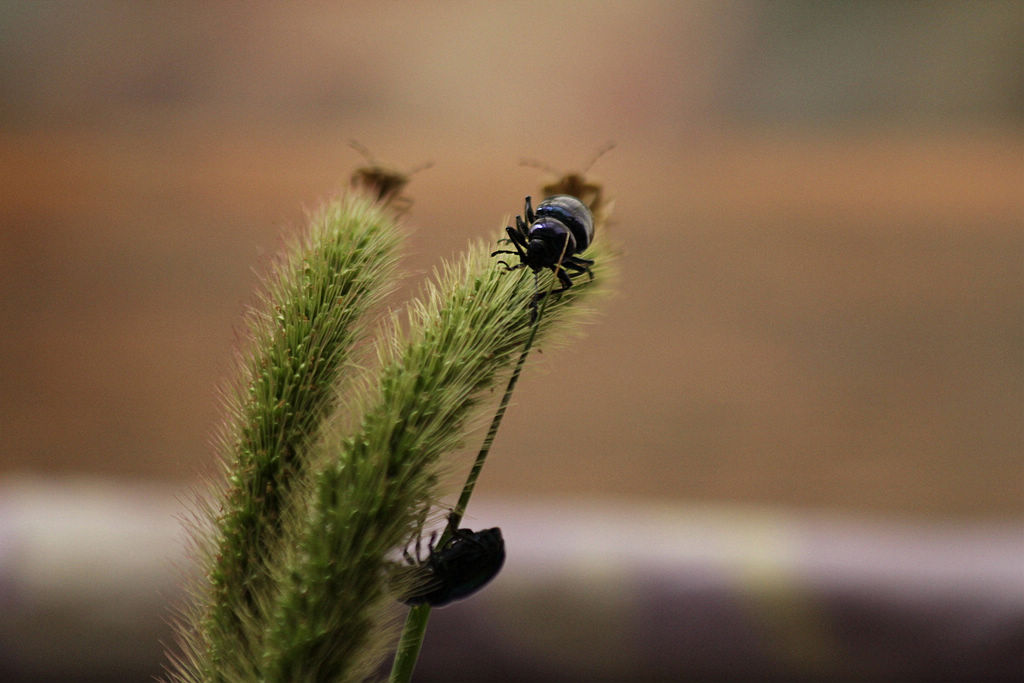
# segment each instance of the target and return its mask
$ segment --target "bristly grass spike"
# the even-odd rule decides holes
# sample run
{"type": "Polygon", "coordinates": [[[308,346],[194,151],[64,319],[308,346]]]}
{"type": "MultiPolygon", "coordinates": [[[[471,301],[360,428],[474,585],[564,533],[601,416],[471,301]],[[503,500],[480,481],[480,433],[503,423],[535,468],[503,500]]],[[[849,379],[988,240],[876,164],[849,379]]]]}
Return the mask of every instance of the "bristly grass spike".
{"type": "MultiPolygon", "coordinates": [[[[545,293],[538,295],[535,269],[535,292],[531,307],[531,323],[528,337],[509,378],[506,387],[479,451],[450,517],[448,529],[442,534],[441,553],[448,547],[449,534],[462,532],[456,528],[466,509],[499,428],[526,359],[532,347],[548,304],[555,298],[547,296],[561,280],[562,266],[567,257],[571,257],[569,238],[576,239],[571,230],[563,223],[564,233],[552,267],[557,275],[550,282],[545,293]]],[[[421,602],[412,607],[408,615],[389,678],[389,683],[408,683],[411,679],[424,637],[427,622],[432,606],[429,602],[421,602]]],[[[576,243],[573,248],[579,253],[593,241],[595,223],[592,214],[584,202],[569,193],[565,193],[574,203],[569,211],[577,217],[586,215],[589,219],[589,230],[583,230],[585,244],[576,243]]],[[[496,548],[500,535],[500,530],[498,528],[477,532],[476,540],[482,544],[488,539],[492,548],[496,548]]],[[[516,252],[506,252],[520,256],[521,266],[525,249],[512,238],[513,228],[508,227],[509,238],[516,247],[516,252]]],[[[592,184],[598,199],[596,206],[602,206],[600,199],[600,186],[592,184]]],[[[535,217],[527,197],[526,214],[535,217]]],[[[520,236],[524,231],[521,219],[517,219],[520,236]]],[[[422,595],[422,591],[413,590],[413,600],[422,595]]],[[[486,554],[493,560],[500,555],[496,552],[486,554]]],[[[501,557],[504,553],[504,544],[501,540],[501,557]]],[[[506,263],[504,267],[514,269],[506,263]]],[[[500,566],[493,569],[496,574],[500,566]]],[[[579,265],[589,265],[589,261],[579,265]]]]}

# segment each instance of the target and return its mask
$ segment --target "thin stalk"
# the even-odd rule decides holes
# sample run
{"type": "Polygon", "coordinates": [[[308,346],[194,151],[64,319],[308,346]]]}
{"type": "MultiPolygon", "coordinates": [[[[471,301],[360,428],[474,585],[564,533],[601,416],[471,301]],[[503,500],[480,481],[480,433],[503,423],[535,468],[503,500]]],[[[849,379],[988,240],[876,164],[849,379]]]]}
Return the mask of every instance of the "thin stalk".
{"type": "MultiPolygon", "coordinates": [[[[542,317],[547,304],[547,300],[557,279],[553,278],[539,310],[529,336],[511,375],[497,410],[492,420],[456,505],[451,514],[451,524],[445,528],[445,535],[450,534],[450,528],[458,528],[466,509],[478,478],[488,455],[506,411],[526,359],[531,349],[539,327],[539,322],[542,317]]],[[[441,546],[449,539],[443,536],[440,542],[441,546]]]]}
{"type": "MultiPolygon", "coordinates": [[[[523,366],[530,351],[557,277],[553,277],[546,292],[527,340],[510,377],[504,393],[465,483],[457,503],[450,515],[450,523],[446,527],[438,543],[438,547],[443,547],[450,537],[451,529],[457,529],[468,505],[470,498],[506,411],[523,366]]],[[[431,610],[430,604],[420,604],[410,609],[399,643],[388,683],[409,683],[418,660],[431,610]]],[[[563,258],[568,241],[561,252],[563,258]]]]}

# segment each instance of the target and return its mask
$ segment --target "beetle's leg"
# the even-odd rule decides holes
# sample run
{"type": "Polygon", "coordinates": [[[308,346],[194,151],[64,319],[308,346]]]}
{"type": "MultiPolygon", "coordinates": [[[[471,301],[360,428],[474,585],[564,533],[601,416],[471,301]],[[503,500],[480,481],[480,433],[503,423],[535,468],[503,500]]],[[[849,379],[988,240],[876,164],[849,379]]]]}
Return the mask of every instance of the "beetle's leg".
{"type": "MultiPolygon", "coordinates": [[[[538,303],[546,297],[550,292],[541,291],[536,293],[535,293],[531,301],[530,307],[531,311],[531,323],[535,321],[538,313],[537,308],[538,303]]],[[[567,286],[552,290],[550,293],[553,297],[559,295],[568,289],[570,289],[567,286]]]]}
{"type": "Polygon", "coordinates": [[[421,548],[422,535],[420,532],[417,537],[415,548],[415,556],[417,564],[422,563],[421,548]]]}
{"type": "MultiPolygon", "coordinates": [[[[508,272],[514,271],[524,267],[525,264],[521,263],[514,265],[515,266],[508,264],[505,260],[500,260],[496,263],[505,267],[505,271],[508,272]]],[[[512,252],[504,252],[507,253],[514,253],[512,252]]],[[[501,251],[496,253],[502,253],[501,251]]]]}
{"type": "Polygon", "coordinates": [[[571,278],[579,277],[581,275],[585,273],[589,275],[589,280],[593,280],[594,278],[592,271],[588,267],[584,266],[571,266],[567,265],[567,268],[571,269],[573,272],[569,274],[571,278]]]}
{"type": "MultiPolygon", "coordinates": [[[[511,227],[506,228],[513,246],[515,247],[515,251],[505,250],[496,250],[490,253],[492,257],[498,254],[515,254],[519,256],[521,263],[517,266],[508,268],[511,270],[520,267],[525,263],[527,256],[521,244],[522,237],[511,227]]],[[[509,264],[505,264],[507,268],[509,264]]]]}
{"type": "Polygon", "coordinates": [[[558,293],[566,290],[572,287],[572,281],[569,275],[564,268],[558,268],[556,272],[559,280],[563,285],[562,289],[551,292],[553,293],[558,293]]]}
{"type": "Polygon", "coordinates": [[[558,280],[563,286],[557,289],[554,289],[549,292],[545,291],[536,291],[531,302],[532,316],[531,321],[535,320],[536,316],[536,310],[537,303],[550,293],[552,295],[558,295],[572,287],[572,280],[564,268],[553,268],[557,274],[558,280]]]}
{"type": "Polygon", "coordinates": [[[536,220],[536,216],[533,209],[530,196],[525,197],[525,205],[524,216],[528,224],[532,224],[536,220]]]}
{"type": "Polygon", "coordinates": [[[592,281],[594,277],[589,267],[589,266],[593,264],[593,261],[576,257],[569,257],[563,261],[563,267],[574,270],[576,275],[586,272],[592,281]]]}
{"type": "MultiPolygon", "coordinates": [[[[504,266],[506,272],[510,272],[518,269],[523,267],[524,264],[520,263],[513,266],[509,264],[503,260],[499,260],[496,264],[504,266]]],[[[495,252],[492,256],[498,253],[515,253],[513,252],[495,252]]]]}
{"type": "Polygon", "coordinates": [[[497,243],[502,244],[513,243],[519,241],[525,243],[524,234],[526,234],[523,228],[521,218],[517,216],[516,219],[517,223],[516,228],[507,225],[505,229],[509,236],[509,237],[498,239],[497,243]],[[513,233],[520,233],[514,236],[513,233]]]}
{"type": "Polygon", "coordinates": [[[520,253],[525,254],[522,250],[522,248],[526,247],[528,243],[527,235],[528,233],[524,231],[517,231],[509,226],[506,230],[510,237],[511,242],[516,248],[520,250],[520,253]]]}
{"type": "Polygon", "coordinates": [[[499,238],[496,242],[498,244],[506,244],[515,243],[518,241],[522,241],[522,237],[518,234],[518,230],[509,225],[505,229],[508,236],[503,238],[499,238]]]}
{"type": "Polygon", "coordinates": [[[519,239],[524,243],[528,242],[529,228],[529,224],[524,221],[522,217],[516,215],[516,229],[519,239]]]}
{"type": "Polygon", "coordinates": [[[579,264],[570,259],[567,259],[562,261],[561,267],[564,269],[573,271],[574,274],[579,274],[587,270],[587,266],[579,264]]]}
{"type": "Polygon", "coordinates": [[[538,271],[534,270],[534,293],[529,304],[530,316],[530,325],[534,324],[537,320],[538,314],[537,303],[541,297],[538,295],[539,283],[538,271]]]}

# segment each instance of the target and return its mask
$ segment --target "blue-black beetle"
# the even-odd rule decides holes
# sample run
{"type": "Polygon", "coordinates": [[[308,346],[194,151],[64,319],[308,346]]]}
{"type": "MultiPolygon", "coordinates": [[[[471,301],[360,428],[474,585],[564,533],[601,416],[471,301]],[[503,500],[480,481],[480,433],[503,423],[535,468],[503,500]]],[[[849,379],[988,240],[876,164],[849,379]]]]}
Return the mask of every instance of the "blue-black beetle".
{"type": "Polygon", "coordinates": [[[506,231],[515,250],[496,250],[490,255],[511,254],[520,256],[520,263],[513,266],[503,260],[497,261],[509,271],[528,266],[536,273],[545,268],[550,268],[555,272],[563,287],[555,292],[564,291],[572,286],[572,277],[584,273],[593,277],[590,267],[595,262],[575,255],[583,252],[594,240],[594,222],[592,214],[586,205],[574,196],[562,194],[550,197],[544,200],[533,210],[530,197],[525,198],[524,218],[517,215],[515,228],[508,226],[506,231]]]}
{"type": "Polygon", "coordinates": [[[413,593],[403,598],[403,603],[411,605],[428,604],[434,607],[440,607],[473,594],[494,578],[502,568],[505,558],[504,542],[500,529],[496,527],[475,532],[468,528],[454,529],[454,517],[449,517],[450,538],[440,547],[434,547],[432,538],[429,548],[429,556],[424,560],[420,558],[418,540],[415,559],[404,551],[406,561],[415,569],[415,575],[413,593]]]}

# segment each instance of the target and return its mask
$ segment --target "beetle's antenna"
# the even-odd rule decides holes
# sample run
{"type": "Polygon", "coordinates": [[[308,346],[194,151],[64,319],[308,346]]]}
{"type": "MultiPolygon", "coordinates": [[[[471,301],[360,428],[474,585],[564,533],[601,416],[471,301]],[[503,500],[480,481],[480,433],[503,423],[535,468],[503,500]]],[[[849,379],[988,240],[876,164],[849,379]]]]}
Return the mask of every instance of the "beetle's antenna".
{"type": "Polygon", "coordinates": [[[558,176],[562,174],[546,163],[535,159],[521,158],[520,161],[520,166],[534,167],[547,172],[553,175],[558,176]]]}
{"type": "Polygon", "coordinates": [[[434,165],[433,161],[422,162],[419,166],[417,166],[406,172],[406,176],[410,176],[416,173],[433,167],[434,165]]]}
{"type": "MultiPolygon", "coordinates": [[[[366,146],[361,143],[358,140],[352,139],[349,142],[349,146],[360,154],[371,167],[380,167],[379,163],[366,146]]],[[[422,163],[403,173],[403,175],[407,177],[424,170],[426,170],[434,166],[434,161],[428,161],[422,163]]]]}
{"type": "MultiPolygon", "coordinates": [[[[594,155],[577,175],[584,176],[599,159],[606,153],[615,147],[618,143],[610,140],[600,147],[594,155]]],[[[556,170],[548,164],[538,160],[526,158],[522,158],[519,165],[530,167],[537,168],[559,177],[570,174],[556,170]]]]}
{"type": "Polygon", "coordinates": [[[585,175],[598,160],[606,153],[615,147],[616,147],[616,141],[610,140],[602,146],[585,166],[580,173],[581,175],[585,175]]]}
{"type": "Polygon", "coordinates": [[[379,165],[367,147],[363,146],[358,140],[352,139],[349,142],[349,146],[360,154],[367,162],[370,166],[377,166],[379,165]]]}

